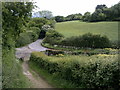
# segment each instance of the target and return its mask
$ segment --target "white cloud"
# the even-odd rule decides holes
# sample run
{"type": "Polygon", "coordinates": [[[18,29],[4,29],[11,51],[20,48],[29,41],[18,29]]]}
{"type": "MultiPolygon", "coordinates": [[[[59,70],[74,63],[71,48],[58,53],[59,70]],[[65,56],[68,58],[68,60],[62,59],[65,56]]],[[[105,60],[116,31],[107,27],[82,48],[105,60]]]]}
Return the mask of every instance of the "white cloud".
{"type": "Polygon", "coordinates": [[[113,6],[113,5],[118,3],[120,1],[118,0],[34,0],[34,2],[38,2],[36,4],[40,9],[34,11],[48,10],[52,12],[54,16],[59,15],[66,16],[70,14],[80,13],[84,14],[86,11],[93,12],[94,12],[96,6],[100,4],[105,4],[109,7],[113,6]]]}

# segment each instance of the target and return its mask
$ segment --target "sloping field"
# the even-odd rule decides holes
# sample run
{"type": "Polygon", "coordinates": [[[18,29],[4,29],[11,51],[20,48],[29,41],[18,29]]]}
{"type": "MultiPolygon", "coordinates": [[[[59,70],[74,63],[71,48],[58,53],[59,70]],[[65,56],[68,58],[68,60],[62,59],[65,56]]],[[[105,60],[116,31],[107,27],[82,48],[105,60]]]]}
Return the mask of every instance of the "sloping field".
{"type": "Polygon", "coordinates": [[[77,36],[82,35],[86,33],[90,33],[89,32],[91,33],[105,35],[111,40],[113,41],[118,40],[118,22],[96,22],[92,23],[79,21],[70,21],[66,22],[58,23],[56,25],[56,30],[62,34],[66,37],[77,36]]]}

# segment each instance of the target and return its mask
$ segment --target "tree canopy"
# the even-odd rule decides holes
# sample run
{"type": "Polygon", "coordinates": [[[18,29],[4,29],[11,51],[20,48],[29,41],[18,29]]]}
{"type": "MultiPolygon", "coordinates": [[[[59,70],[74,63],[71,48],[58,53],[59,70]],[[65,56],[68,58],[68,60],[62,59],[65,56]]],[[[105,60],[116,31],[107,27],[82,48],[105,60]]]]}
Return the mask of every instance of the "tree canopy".
{"type": "Polygon", "coordinates": [[[17,38],[21,32],[23,32],[21,29],[22,26],[25,25],[25,24],[29,18],[30,16],[31,18],[31,12],[33,8],[34,8],[33,3],[29,2],[24,3],[22,2],[4,2],[6,3],[2,3],[2,15],[3,31],[3,39],[4,39],[3,41],[7,40],[8,36],[7,38],[8,35],[6,35],[11,33],[13,37],[10,37],[16,39],[17,39],[17,38]]]}
{"type": "Polygon", "coordinates": [[[56,22],[63,22],[65,20],[64,16],[56,16],[55,19],[56,22]]]}
{"type": "MultiPolygon", "coordinates": [[[[89,19],[86,19],[86,21],[94,22],[101,21],[120,21],[120,2],[117,4],[116,4],[113,6],[109,8],[105,5],[97,5],[95,10],[91,15],[89,19]]],[[[83,20],[84,22],[84,19],[83,20]]]]}
{"type": "Polygon", "coordinates": [[[23,29],[21,29],[28,21],[31,16],[32,12],[31,14],[33,7],[34,9],[34,6],[32,2],[25,2],[27,3],[21,2],[2,2],[2,45],[3,43],[2,48],[2,71],[3,69],[2,75],[3,79],[2,77],[2,88],[17,88],[22,86],[21,83],[23,83],[22,79],[20,77],[22,76],[20,76],[22,71],[20,70],[19,65],[20,64],[16,63],[15,52],[15,42],[18,38],[20,34],[20,33],[24,32],[23,29]]]}
{"type": "Polygon", "coordinates": [[[44,11],[39,11],[34,13],[33,16],[33,17],[37,17],[50,19],[53,17],[52,12],[47,10],[42,10],[44,11]]]}
{"type": "Polygon", "coordinates": [[[87,12],[86,11],[82,17],[82,14],[78,13],[79,14],[71,14],[65,17],[63,16],[55,16],[56,23],[57,22],[69,21],[76,20],[81,20],[89,22],[93,22],[104,21],[120,21],[120,2],[108,8],[105,4],[99,5],[97,5],[94,12],[93,13],[87,12]]]}
{"type": "Polygon", "coordinates": [[[82,18],[82,14],[80,13],[76,14],[71,14],[65,17],[63,16],[55,16],[56,23],[57,22],[70,21],[75,20],[81,20],[82,18]]]}

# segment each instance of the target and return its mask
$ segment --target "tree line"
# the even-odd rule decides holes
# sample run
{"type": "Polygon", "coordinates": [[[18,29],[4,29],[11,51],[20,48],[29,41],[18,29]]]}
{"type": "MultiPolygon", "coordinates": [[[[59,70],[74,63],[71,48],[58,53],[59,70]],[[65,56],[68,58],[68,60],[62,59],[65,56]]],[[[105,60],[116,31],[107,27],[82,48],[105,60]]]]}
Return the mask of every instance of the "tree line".
{"type": "Polygon", "coordinates": [[[83,15],[80,13],[75,14],[71,14],[65,17],[63,16],[53,16],[51,11],[46,10],[40,11],[33,13],[33,18],[37,17],[41,18],[52,19],[56,21],[57,22],[63,22],[67,21],[80,20],[87,22],[92,22],[107,21],[120,21],[120,2],[118,2],[118,3],[114,5],[109,8],[104,4],[102,5],[97,5],[94,12],[93,13],[87,12],[83,13],[85,14],[83,15]]]}
{"type": "Polygon", "coordinates": [[[102,21],[120,21],[120,2],[117,4],[116,4],[113,6],[109,8],[105,5],[97,5],[96,9],[95,10],[91,15],[90,12],[86,12],[83,17],[83,19],[82,17],[83,21],[93,22],[102,21]]]}
{"type": "Polygon", "coordinates": [[[85,12],[84,15],[80,14],[81,13],[77,14],[73,14],[66,16],[68,17],[60,16],[56,16],[54,17],[57,23],[58,22],[70,21],[75,20],[81,20],[87,22],[91,22],[106,21],[120,21],[120,1],[119,3],[114,5],[115,6],[111,6],[109,9],[105,4],[101,5],[97,5],[94,12],[92,14],[89,12],[85,12]]]}

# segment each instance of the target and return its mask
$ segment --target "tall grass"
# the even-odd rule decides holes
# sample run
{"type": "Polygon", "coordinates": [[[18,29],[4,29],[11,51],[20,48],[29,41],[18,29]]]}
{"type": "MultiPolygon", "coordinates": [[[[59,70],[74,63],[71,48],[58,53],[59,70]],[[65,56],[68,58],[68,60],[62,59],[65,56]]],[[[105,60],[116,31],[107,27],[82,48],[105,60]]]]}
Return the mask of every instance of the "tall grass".
{"type": "Polygon", "coordinates": [[[2,85],[3,89],[6,88],[29,88],[31,85],[27,78],[23,75],[22,68],[20,63],[19,60],[18,61],[15,57],[15,56],[14,52],[15,54],[14,48],[9,49],[5,48],[3,50],[3,54],[2,58],[3,56],[2,60],[3,58],[2,65],[2,72],[3,70],[2,75],[2,82],[3,80],[2,85]]]}

